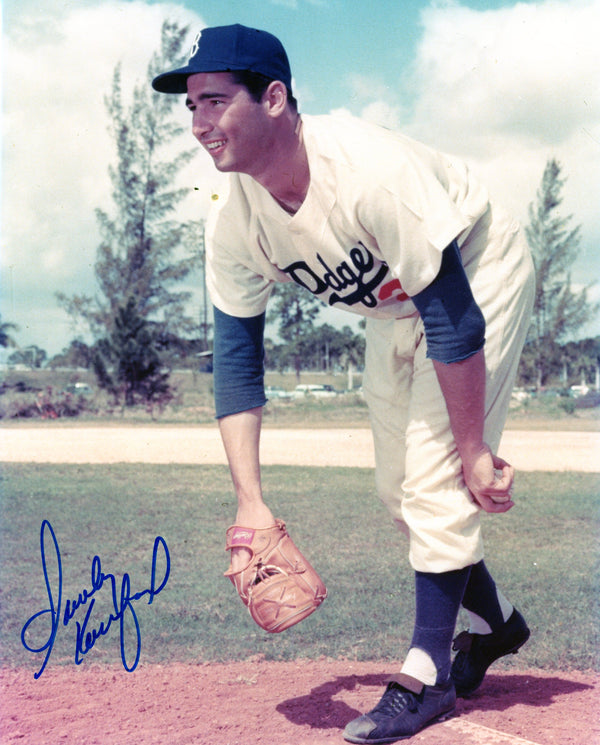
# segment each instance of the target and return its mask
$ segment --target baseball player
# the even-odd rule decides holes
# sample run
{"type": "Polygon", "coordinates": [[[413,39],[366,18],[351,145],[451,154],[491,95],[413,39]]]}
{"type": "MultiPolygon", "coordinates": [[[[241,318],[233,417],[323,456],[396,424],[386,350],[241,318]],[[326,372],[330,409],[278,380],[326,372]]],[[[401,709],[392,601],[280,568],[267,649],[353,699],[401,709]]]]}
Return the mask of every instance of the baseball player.
{"type": "MultiPolygon", "coordinates": [[[[207,228],[207,279],[214,308],[214,381],[216,412],[238,500],[236,525],[261,530],[276,523],[261,490],[259,447],[262,408],[266,402],[263,383],[263,335],[267,302],[274,283],[294,281],[331,306],[367,317],[367,343],[364,386],[374,436],[378,493],[409,542],[409,558],[415,574],[416,617],[412,642],[402,665],[372,710],[347,724],[343,737],[353,743],[387,743],[408,737],[452,712],[457,696],[467,696],[479,687],[491,662],[519,649],[530,635],[525,620],[497,588],[484,563],[480,518],[482,511],[501,514],[512,508],[513,467],[496,455],[532,307],[534,283],[533,266],[519,226],[495,204],[463,163],[403,136],[348,116],[308,116],[298,113],[287,55],[279,40],[267,32],[235,25],[203,29],[197,38],[188,65],[155,77],[153,87],[160,92],[186,94],[194,134],[221,172],[229,173],[227,190],[219,194],[207,228]],[[451,648],[460,604],[469,614],[470,628],[454,639],[456,655],[451,663],[451,648]]],[[[232,566],[245,564],[245,549],[240,544],[232,550],[232,566]]]]}

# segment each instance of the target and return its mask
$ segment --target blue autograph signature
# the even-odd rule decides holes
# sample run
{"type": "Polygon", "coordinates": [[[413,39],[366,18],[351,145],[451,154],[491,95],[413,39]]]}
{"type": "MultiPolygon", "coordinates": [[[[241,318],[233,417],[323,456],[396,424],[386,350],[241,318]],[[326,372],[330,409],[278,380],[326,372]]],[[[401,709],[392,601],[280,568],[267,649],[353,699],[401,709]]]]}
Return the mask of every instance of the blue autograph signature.
{"type": "Polygon", "coordinates": [[[100,557],[96,555],[93,559],[91,569],[91,589],[83,589],[76,598],[66,600],[63,612],[63,576],[61,556],[57,539],[49,520],[44,520],[41,526],[40,537],[41,559],[49,606],[37,612],[28,619],[21,632],[21,642],[28,651],[37,654],[46,653],[41,667],[34,677],[38,680],[46,667],[53,649],[60,626],[67,627],[79,609],[87,606],[84,619],[76,621],[76,636],[75,663],[79,665],[101,637],[106,635],[114,624],[119,624],[121,660],[126,671],[134,672],[140,659],[141,647],[140,626],[132,603],[146,597],[149,606],[166,585],[170,572],[170,554],[165,540],[159,536],[154,540],[150,587],[132,595],[129,574],[124,574],[119,589],[115,575],[102,572],[100,557]],[[108,588],[111,594],[113,610],[106,619],[94,626],[90,621],[97,594],[103,588],[108,588]],[[133,632],[135,659],[130,663],[125,647],[125,626],[131,627],[133,621],[133,632]],[[33,646],[25,640],[29,631],[34,639],[45,633],[48,624],[46,640],[41,646],[33,646]],[[55,560],[57,571],[57,587],[52,586],[49,576],[49,561],[55,560]],[[164,555],[163,562],[166,566],[160,583],[157,578],[157,566],[160,555],[164,555]],[[51,540],[49,551],[54,553],[52,557],[48,556],[46,546],[48,535],[51,540]]]}

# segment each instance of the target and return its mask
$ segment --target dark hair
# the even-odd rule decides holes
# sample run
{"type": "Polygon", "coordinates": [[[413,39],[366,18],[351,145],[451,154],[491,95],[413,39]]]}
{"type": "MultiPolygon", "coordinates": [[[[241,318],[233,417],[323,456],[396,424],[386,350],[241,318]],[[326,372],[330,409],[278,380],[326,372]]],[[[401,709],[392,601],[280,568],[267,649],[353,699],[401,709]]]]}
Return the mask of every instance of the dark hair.
{"type": "MultiPolygon", "coordinates": [[[[251,96],[256,102],[260,102],[269,85],[273,82],[273,79],[267,77],[259,73],[244,70],[240,71],[229,71],[235,84],[240,85],[246,88],[251,96]]],[[[297,100],[293,95],[290,89],[286,88],[288,101],[294,111],[298,110],[297,100]]]]}

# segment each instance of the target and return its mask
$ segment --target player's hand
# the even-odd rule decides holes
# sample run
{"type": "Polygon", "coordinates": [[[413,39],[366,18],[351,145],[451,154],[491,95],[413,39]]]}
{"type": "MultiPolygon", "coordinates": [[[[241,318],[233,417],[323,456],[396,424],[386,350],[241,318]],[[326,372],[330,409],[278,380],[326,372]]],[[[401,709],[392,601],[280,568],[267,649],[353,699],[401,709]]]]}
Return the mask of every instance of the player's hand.
{"type": "Polygon", "coordinates": [[[495,513],[504,513],[514,506],[512,499],[512,490],[514,479],[514,468],[508,463],[494,454],[484,442],[482,447],[470,457],[463,457],[463,474],[467,485],[474,499],[486,512],[495,513]]]}
{"type": "MultiPolygon", "coordinates": [[[[255,502],[250,505],[239,505],[236,517],[235,524],[247,528],[262,528],[269,527],[275,524],[275,519],[269,508],[262,502],[255,502]]],[[[234,571],[239,572],[247,566],[251,557],[251,552],[244,548],[236,548],[231,550],[231,566],[234,571]]]]}

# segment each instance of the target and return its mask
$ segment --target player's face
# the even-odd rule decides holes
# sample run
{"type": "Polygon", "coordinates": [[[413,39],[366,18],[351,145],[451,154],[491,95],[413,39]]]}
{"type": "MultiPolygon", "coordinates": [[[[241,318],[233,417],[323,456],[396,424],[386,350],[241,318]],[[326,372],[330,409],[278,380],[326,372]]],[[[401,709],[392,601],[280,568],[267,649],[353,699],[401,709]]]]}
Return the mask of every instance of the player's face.
{"type": "Polygon", "coordinates": [[[255,176],[265,167],[270,147],[269,138],[269,118],[263,105],[252,98],[245,87],[234,83],[230,73],[200,73],[190,76],[187,81],[188,94],[186,104],[192,114],[192,131],[194,135],[211,156],[217,169],[224,172],[243,172],[255,176]]]}

